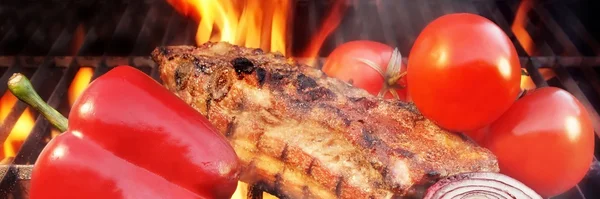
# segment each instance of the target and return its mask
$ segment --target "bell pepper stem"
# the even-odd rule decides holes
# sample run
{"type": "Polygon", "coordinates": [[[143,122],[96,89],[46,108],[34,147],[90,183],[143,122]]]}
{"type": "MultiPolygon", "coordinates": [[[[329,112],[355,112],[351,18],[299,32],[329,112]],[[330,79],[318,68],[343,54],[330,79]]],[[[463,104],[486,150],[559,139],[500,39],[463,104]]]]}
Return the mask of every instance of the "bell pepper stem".
{"type": "Polygon", "coordinates": [[[68,126],[68,120],[59,112],[46,103],[42,99],[34,89],[27,77],[22,74],[18,73],[14,73],[8,80],[8,87],[12,94],[25,103],[32,107],[39,112],[54,126],[62,132],[66,131],[68,126]]]}

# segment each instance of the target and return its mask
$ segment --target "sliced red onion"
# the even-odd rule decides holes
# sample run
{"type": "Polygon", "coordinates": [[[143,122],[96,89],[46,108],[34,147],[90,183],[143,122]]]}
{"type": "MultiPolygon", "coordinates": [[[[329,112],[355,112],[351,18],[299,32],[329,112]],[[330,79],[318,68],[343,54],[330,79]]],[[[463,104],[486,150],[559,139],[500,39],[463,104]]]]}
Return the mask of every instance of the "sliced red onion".
{"type": "Polygon", "coordinates": [[[476,199],[541,199],[543,198],[534,191],[522,183],[510,177],[499,173],[485,172],[481,172],[479,173],[466,173],[460,174],[439,180],[437,183],[428,188],[424,199],[467,199],[471,198],[476,199]]]}

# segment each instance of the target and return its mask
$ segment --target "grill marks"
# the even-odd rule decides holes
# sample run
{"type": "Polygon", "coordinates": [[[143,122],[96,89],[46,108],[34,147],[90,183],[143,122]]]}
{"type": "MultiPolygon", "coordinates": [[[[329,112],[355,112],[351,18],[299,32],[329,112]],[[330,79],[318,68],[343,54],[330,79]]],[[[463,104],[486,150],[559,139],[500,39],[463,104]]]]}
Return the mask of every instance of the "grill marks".
{"type": "Polygon", "coordinates": [[[339,177],[336,184],[335,189],[335,193],[337,197],[340,197],[342,193],[342,186],[344,179],[341,177],[339,177]]]}
{"type": "MultiPolygon", "coordinates": [[[[206,74],[210,74],[212,71],[210,67],[209,68],[209,64],[201,61],[197,57],[193,56],[191,56],[192,58],[192,62],[197,72],[200,72],[206,74]]],[[[195,76],[198,77],[198,74],[195,76]]]]}
{"type": "Polygon", "coordinates": [[[301,99],[308,101],[324,100],[327,101],[332,100],[336,95],[331,90],[321,86],[319,86],[315,80],[301,73],[296,76],[296,83],[297,93],[301,95],[301,99]]]}
{"type": "Polygon", "coordinates": [[[359,104],[359,107],[364,108],[366,110],[368,110],[377,106],[377,103],[373,101],[371,101],[365,98],[366,97],[354,98],[350,97],[349,100],[350,101],[359,104]]]}
{"type": "Polygon", "coordinates": [[[396,148],[395,148],[391,151],[395,154],[394,155],[406,158],[413,158],[416,154],[410,151],[404,149],[396,148]]]}
{"type": "MultiPolygon", "coordinates": [[[[299,74],[292,78],[295,71],[287,70],[277,70],[271,73],[263,68],[254,66],[250,69],[250,60],[238,58],[238,61],[231,60],[232,64],[238,77],[251,73],[255,73],[257,86],[262,87],[267,81],[270,89],[282,91],[285,86],[291,84],[295,86],[298,99],[291,98],[286,103],[305,113],[310,113],[314,107],[322,108],[325,112],[333,114],[332,120],[339,120],[341,124],[347,127],[354,122],[341,109],[329,104],[335,95],[332,91],[319,85],[314,79],[303,74],[299,74]]],[[[403,157],[415,155],[410,152],[405,150],[392,150],[376,136],[372,130],[369,130],[371,123],[362,120],[358,122],[362,128],[362,147],[365,149],[378,152],[377,156],[382,156],[381,153],[390,152],[390,153],[401,154],[403,157]]],[[[212,84],[216,91],[225,90],[227,91],[215,92],[218,95],[210,95],[216,99],[220,99],[218,93],[226,93],[230,88],[229,82],[222,80],[218,78],[226,78],[230,73],[225,70],[221,71],[217,70],[213,76],[212,76],[217,83],[212,84]],[[228,86],[222,86],[224,84],[228,86]]],[[[344,187],[349,187],[344,176],[339,176],[336,181],[331,184],[329,188],[337,197],[341,197],[347,191],[352,193],[356,190],[348,190],[344,191],[344,187]]],[[[384,185],[379,184],[375,187],[389,186],[386,180],[388,177],[389,169],[388,167],[389,161],[385,161],[383,165],[379,162],[369,165],[381,174],[384,185]]],[[[303,165],[303,171],[308,176],[313,176],[313,172],[317,166],[319,171],[324,171],[317,158],[311,158],[309,164],[293,164],[296,165],[303,165]]],[[[297,160],[290,159],[291,147],[286,143],[281,152],[276,158],[288,165],[297,160]]],[[[376,103],[363,97],[355,99],[349,99],[347,100],[360,103],[359,109],[367,110],[376,106],[376,103]]],[[[233,137],[237,127],[234,116],[227,125],[225,132],[225,136],[229,138],[233,137]]],[[[282,171],[275,176],[275,187],[278,188],[282,186],[282,171]]],[[[255,146],[261,150],[259,144],[264,137],[264,134],[259,134],[255,146]]],[[[246,111],[243,109],[236,109],[240,111],[246,111]]],[[[305,190],[310,194],[308,188],[305,190]]],[[[335,174],[331,173],[331,175],[341,175],[335,174]]],[[[342,134],[344,132],[336,132],[342,134]]]]}
{"type": "Polygon", "coordinates": [[[307,169],[305,170],[306,174],[311,175],[312,175],[313,165],[314,167],[316,159],[313,158],[310,163],[307,169]]]}
{"type": "Polygon", "coordinates": [[[279,155],[279,159],[285,162],[287,158],[289,145],[287,144],[285,144],[284,149],[282,151],[280,157],[279,155]]]}
{"type": "MultiPolygon", "coordinates": [[[[393,154],[400,158],[412,158],[415,154],[407,150],[401,149],[393,149],[381,140],[381,139],[372,129],[378,128],[364,119],[353,120],[347,115],[345,111],[332,104],[336,96],[332,91],[322,86],[314,79],[302,73],[294,75],[293,71],[283,70],[276,70],[270,74],[270,85],[272,89],[281,91],[281,88],[290,83],[295,86],[297,96],[292,96],[286,104],[298,111],[297,118],[302,118],[307,114],[311,113],[317,106],[321,111],[331,115],[327,115],[329,120],[339,120],[338,124],[348,127],[356,120],[362,135],[358,140],[362,140],[359,144],[362,150],[371,151],[375,157],[364,157],[375,161],[368,165],[380,174],[382,182],[375,182],[374,187],[392,187],[398,185],[392,185],[391,181],[390,169],[390,163],[389,154],[393,154]]],[[[348,101],[355,103],[357,110],[352,111],[365,112],[373,108],[377,107],[377,103],[364,97],[357,98],[348,98],[348,101]]],[[[355,192],[357,190],[348,190],[344,191],[342,187],[349,187],[354,188],[347,184],[343,176],[339,176],[332,191],[339,197],[343,195],[355,192]]],[[[313,158],[306,168],[305,173],[309,176],[315,176],[315,170],[322,171],[321,164],[318,159],[313,158]]],[[[334,125],[329,127],[333,132],[340,134],[350,142],[357,139],[347,137],[347,133],[338,130],[340,127],[334,125]]],[[[290,148],[287,144],[279,158],[284,161],[288,161],[290,148]]],[[[325,120],[322,125],[328,126],[325,120]]],[[[261,79],[257,73],[257,81],[261,79]]]]}
{"type": "Polygon", "coordinates": [[[282,190],[282,181],[283,181],[282,177],[280,173],[279,173],[275,175],[275,180],[273,184],[274,184],[274,189],[278,191],[278,192],[282,192],[279,190],[282,190]]]}
{"type": "Polygon", "coordinates": [[[225,136],[229,138],[233,135],[235,131],[237,126],[235,122],[235,117],[232,118],[232,119],[227,125],[225,133],[225,136]]]}
{"type": "MultiPolygon", "coordinates": [[[[341,197],[367,198],[384,196],[379,192],[369,192],[362,186],[378,190],[393,191],[403,197],[404,187],[394,185],[392,179],[397,171],[391,164],[397,160],[409,163],[409,168],[416,167],[425,171],[427,178],[436,178],[442,173],[446,173],[454,168],[441,166],[413,165],[415,153],[396,144],[399,138],[389,134],[405,128],[392,122],[401,122],[410,126],[409,122],[414,121],[419,115],[406,114],[408,118],[379,118],[403,109],[413,112],[414,107],[401,103],[383,103],[374,98],[353,92],[352,87],[319,77],[319,73],[306,68],[299,68],[287,61],[267,56],[261,56],[259,50],[247,51],[243,48],[237,48],[232,52],[220,56],[211,56],[195,55],[203,61],[197,64],[192,60],[194,72],[200,71],[204,68],[210,70],[213,74],[190,80],[189,85],[202,80],[203,86],[195,88],[216,99],[206,104],[217,114],[224,114],[238,118],[228,117],[224,122],[217,117],[211,118],[211,122],[219,122],[220,128],[229,139],[246,139],[256,143],[256,147],[243,145],[242,150],[253,148],[254,157],[249,157],[247,161],[273,161],[278,165],[284,165],[283,169],[275,171],[257,167],[245,169],[249,172],[269,172],[267,176],[259,180],[267,180],[271,186],[276,183],[278,188],[292,188],[285,191],[292,191],[298,196],[309,196],[313,188],[305,185],[290,185],[286,171],[296,171],[303,178],[310,178],[326,189],[327,193],[341,197]],[[330,149],[341,144],[351,143],[353,151],[345,151],[361,163],[360,170],[369,170],[362,184],[356,185],[352,175],[357,172],[346,172],[348,167],[330,167],[335,158],[335,151],[323,159],[323,155],[315,157],[309,154],[311,150],[306,150],[292,140],[283,141],[279,135],[265,129],[255,131],[251,133],[245,130],[249,123],[256,124],[258,128],[276,128],[280,120],[254,121],[253,118],[260,118],[261,111],[272,113],[272,117],[295,122],[300,121],[319,125],[307,125],[329,133],[339,140],[346,139],[324,149],[330,149]],[[248,97],[264,97],[264,93],[269,94],[268,98],[274,102],[270,107],[261,107],[259,112],[253,109],[246,109],[235,103],[254,103],[248,97]],[[213,86],[218,82],[219,76],[230,78],[230,82],[236,82],[234,87],[225,89],[213,86]],[[232,91],[225,100],[219,100],[220,93],[225,93],[230,89],[243,89],[243,92],[232,91]],[[266,159],[257,159],[258,156],[269,157],[266,159]],[[242,127],[236,132],[238,125],[242,127]],[[319,114],[308,115],[315,112],[319,114]],[[248,94],[252,96],[242,96],[248,94]]],[[[296,129],[285,132],[288,128],[284,128],[282,134],[305,133],[296,129]]],[[[343,161],[350,156],[340,155],[338,159],[343,161]]],[[[402,139],[415,137],[407,133],[402,139]]],[[[417,140],[417,144],[428,143],[417,140]]],[[[185,78],[185,73],[177,75],[185,78]]],[[[172,79],[173,88],[176,81],[172,79]]],[[[433,145],[434,149],[441,146],[433,145]]]]}
{"type": "Polygon", "coordinates": [[[302,194],[304,198],[311,198],[313,197],[311,192],[310,191],[308,186],[303,186],[302,191],[303,194],[302,194]]]}
{"type": "Polygon", "coordinates": [[[237,74],[241,77],[242,74],[250,74],[254,71],[255,67],[253,63],[251,61],[244,57],[239,57],[232,60],[231,63],[233,66],[237,74]]]}
{"type": "Polygon", "coordinates": [[[385,186],[396,187],[402,185],[395,184],[392,176],[390,171],[394,165],[393,164],[395,159],[404,160],[408,161],[416,156],[414,152],[401,148],[393,147],[389,146],[378,133],[372,130],[373,129],[379,128],[375,126],[371,126],[361,123],[363,125],[359,135],[353,135],[355,136],[359,136],[359,138],[348,138],[351,139],[358,140],[358,144],[371,154],[375,156],[374,158],[370,159],[370,166],[379,172],[383,179],[384,185],[376,185],[375,187],[385,186]]]}
{"type": "Polygon", "coordinates": [[[363,145],[367,147],[365,148],[371,148],[375,145],[374,144],[379,140],[374,136],[372,131],[367,129],[362,129],[362,136],[364,143],[363,145]]]}
{"type": "Polygon", "coordinates": [[[333,120],[341,120],[341,123],[346,127],[351,126],[349,125],[353,122],[350,119],[341,109],[334,106],[327,104],[322,103],[318,104],[318,107],[321,108],[330,113],[334,113],[336,117],[332,118],[329,119],[333,120]]]}
{"type": "Polygon", "coordinates": [[[184,66],[179,66],[174,72],[174,77],[176,89],[180,91],[186,89],[188,85],[189,73],[189,72],[188,68],[184,66]]]}
{"type": "Polygon", "coordinates": [[[303,74],[299,74],[297,77],[297,88],[298,92],[302,92],[306,90],[307,89],[313,88],[318,86],[315,80],[303,74]]]}
{"type": "Polygon", "coordinates": [[[267,71],[265,69],[258,67],[256,70],[256,74],[259,88],[261,88],[263,86],[265,81],[267,77],[267,71]]]}
{"type": "Polygon", "coordinates": [[[302,97],[302,99],[309,101],[324,100],[332,100],[335,96],[335,94],[330,90],[326,88],[322,87],[320,87],[313,89],[303,93],[305,94],[302,97]]]}

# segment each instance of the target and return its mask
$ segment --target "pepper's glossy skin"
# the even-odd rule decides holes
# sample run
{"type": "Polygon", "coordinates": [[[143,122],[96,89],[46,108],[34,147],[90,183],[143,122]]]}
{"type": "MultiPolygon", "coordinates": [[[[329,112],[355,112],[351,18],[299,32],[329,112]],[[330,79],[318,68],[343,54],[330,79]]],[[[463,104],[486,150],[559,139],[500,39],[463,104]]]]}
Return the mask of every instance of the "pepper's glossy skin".
{"type": "Polygon", "coordinates": [[[37,162],[36,169],[32,176],[30,198],[57,198],[74,199],[78,198],[95,199],[121,198],[126,199],[142,198],[147,199],[181,198],[192,199],[199,199],[204,198],[170,182],[153,173],[139,167],[115,156],[92,141],[71,133],[65,133],[55,138],[49,143],[37,162]]]}
{"type": "Polygon", "coordinates": [[[77,198],[152,198],[151,196],[135,194],[146,194],[163,190],[162,194],[170,195],[166,198],[198,198],[198,194],[207,198],[229,198],[236,189],[240,167],[239,160],[234,150],[225,138],[209,123],[207,119],[157,82],[137,69],[127,66],[118,66],[92,82],[75,102],[69,115],[69,130],[53,140],[43,151],[33,170],[31,185],[31,199],[47,198],[47,194],[61,198],[72,196],[77,198]],[[63,147],[69,148],[64,156],[56,156],[56,151],[63,147]],[[195,196],[177,188],[186,189],[197,195],[195,196]]]}

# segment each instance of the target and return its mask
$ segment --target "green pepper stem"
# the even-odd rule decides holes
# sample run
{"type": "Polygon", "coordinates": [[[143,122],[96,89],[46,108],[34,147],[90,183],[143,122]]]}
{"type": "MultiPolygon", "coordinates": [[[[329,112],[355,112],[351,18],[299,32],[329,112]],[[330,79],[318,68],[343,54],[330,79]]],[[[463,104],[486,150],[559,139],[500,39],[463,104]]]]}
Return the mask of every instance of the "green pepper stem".
{"type": "Polygon", "coordinates": [[[68,120],[60,113],[42,100],[42,98],[36,92],[28,79],[24,75],[19,73],[14,73],[8,81],[8,87],[12,94],[25,103],[32,107],[39,112],[55,127],[62,132],[66,131],[68,126],[68,120]]]}

